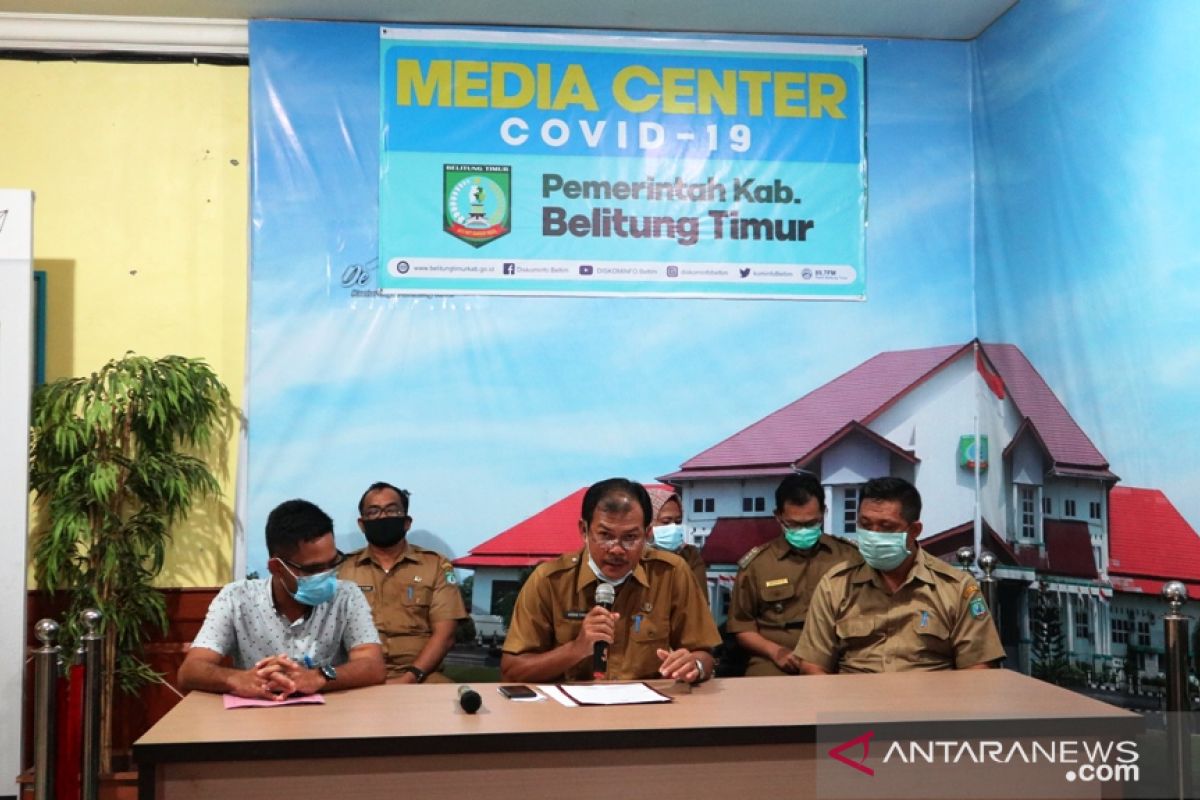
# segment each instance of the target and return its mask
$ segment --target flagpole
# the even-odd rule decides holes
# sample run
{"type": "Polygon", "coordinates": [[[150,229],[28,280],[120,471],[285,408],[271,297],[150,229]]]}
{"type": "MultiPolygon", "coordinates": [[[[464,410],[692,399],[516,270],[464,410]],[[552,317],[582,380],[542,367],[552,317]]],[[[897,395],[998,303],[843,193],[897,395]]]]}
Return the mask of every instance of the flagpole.
{"type": "MultiPolygon", "coordinates": [[[[976,385],[976,410],[973,418],[974,454],[974,503],[973,540],[974,552],[977,560],[981,554],[982,540],[981,487],[981,473],[982,445],[980,435],[979,409],[982,403],[982,399],[978,389],[979,384],[977,380],[976,385]]],[[[973,344],[976,364],[978,364],[979,354],[979,343],[977,338],[973,344]]]]}

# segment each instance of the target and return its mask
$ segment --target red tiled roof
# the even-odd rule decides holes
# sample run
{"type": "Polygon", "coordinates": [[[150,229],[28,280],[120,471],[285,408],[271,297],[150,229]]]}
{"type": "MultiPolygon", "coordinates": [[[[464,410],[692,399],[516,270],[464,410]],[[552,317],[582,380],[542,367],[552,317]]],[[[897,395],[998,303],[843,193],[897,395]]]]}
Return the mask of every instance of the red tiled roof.
{"type": "Polygon", "coordinates": [[[1200,583],[1200,537],[1160,490],[1128,487],[1114,487],[1109,494],[1109,570],[1117,589],[1117,576],[1144,577],[1160,581],[1176,579],[1191,583],[1200,583]]]}
{"type": "MultiPolygon", "coordinates": [[[[578,490],[473,548],[468,555],[453,561],[453,566],[465,568],[490,567],[519,567],[530,566],[578,549],[582,544],[578,524],[582,511],[582,503],[587,487],[578,490]]],[[[661,484],[645,484],[650,488],[672,488],[661,484]]]]}
{"type": "Polygon", "coordinates": [[[765,517],[726,517],[718,518],[700,553],[707,564],[736,564],[744,554],[754,547],[771,540],[780,534],[780,526],[772,515],[765,517]]]}
{"type": "MultiPolygon", "coordinates": [[[[1098,578],[1087,522],[1068,520],[1045,520],[1044,525],[1045,550],[1026,545],[1013,545],[998,535],[985,519],[983,523],[983,548],[997,556],[998,563],[1031,567],[1044,574],[1097,580],[1098,578]]],[[[973,522],[967,522],[920,540],[923,548],[957,566],[955,555],[958,547],[973,546],[973,522]]]]}
{"type": "Polygon", "coordinates": [[[579,548],[581,543],[578,525],[585,488],[578,490],[473,548],[465,558],[484,556],[556,557],[562,553],[579,548]]]}
{"type": "Polygon", "coordinates": [[[739,466],[789,465],[800,460],[850,422],[866,420],[899,395],[918,383],[963,349],[962,344],[924,349],[881,353],[685,462],[682,471],[739,466]]]}
{"type": "MultiPolygon", "coordinates": [[[[974,522],[968,521],[952,528],[921,538],[920,543],[925,550],[955,566],[958,564],[956,557],[957,550],[963,546],[974,547],[974,522]]],[[[981,542],[983,550],[991,552],[997,559],[997,564],[1015,566],[1020,565],[1020,561],[1007,541],[997,534],[987,521],[983,519],[981,542]]]]}
{"type": "Polygon", "coordinates": [[[1107,472],[1108,463],[1019,348],[1010,344],[981,344],[985,354],[1001,375],[1013,402],[1023,417],[1029,419],[1056,466],[1080,468],[1107,472]]]}
{"type": "Polygon", "coordinates": [[[733,477],[783,477],[793,473],[794,470],[790,464],[765,467],[740,467],[697,470],[686,469],[658,477],[662,480],[675,480],[679,478],[698,479],[713,479],[733,477]]]}
{"type": "MultiPolygon", "coordinates": [[[[1166,581],[1141,578],[1132,578],[1121,576],[1112,576],[1111,581],[1114,591],[1128,593],[1147,594],[1158,598],[1162,598],[1162,588],[1166,581]]],[[[1200,600],[1200,583],[1190,582],[1185,582],[1189,599],[1200,600]]]]}
{"type": "Polygon", "coordinates": [[[453,566],[460,568],[475,569],[483,567],[494,567],[498,568],[535,566],[545,561],[551,560],[558,555],[550,556],[529,557],[517,556],[478,556],[468,555],[452,561],[453,566]]]}
{"type": "MultiPolygon", "coordinates": [[[[670,479],[716,477],[715,469],[736,472],[750,468],[764,469],[785,467],[808,460],[820,446],[851,423],[866,424],[950,362],[972,350],[972,344],[883,352],[686,461],[670,479]]],[[[1106,461],[1016,345],[982,343],[984,353],[1003,380],[1009,397],[1021,415],[1029,418],[1056,469],[1091,477],[1114,478],[1106,461]]]]}
{"type": "Polygon", "coordinates": [[[1047,519],[1043,523],[1043,534],[1046,551],[1045,566],[1038,568],[1052,575],[1068,576],[1089,579],[1099,579],[1088,524],[1084,521],[1047,519]]]}

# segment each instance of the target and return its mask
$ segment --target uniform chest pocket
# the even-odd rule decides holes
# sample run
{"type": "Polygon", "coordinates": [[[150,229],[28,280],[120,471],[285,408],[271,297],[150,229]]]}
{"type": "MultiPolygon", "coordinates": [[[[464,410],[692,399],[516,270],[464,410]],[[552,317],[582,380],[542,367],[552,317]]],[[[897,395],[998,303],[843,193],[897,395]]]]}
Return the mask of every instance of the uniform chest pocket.
{"type": "Polygon", "coordinates": [[[920,652],[924,657],[940,661],[948,654],[952,652],[952,647],[948,628],[939,620],[931,618],[923,619],[918,617],[914,624],[914,631],[920,644],[920,652]]]}
{"type": "Polygon", "coordinates": [[[876,635],[877,621],[874,617],[858,616],[838,621],[835,626],[835,630],[838,637],[844,641],[857,640],[861,641],[870,639],[876,635]]]}
{"type": "Polygon", "coordinates": [[[632,641],[645,643],[662,641],[667,639],[669,635],[669,626],[666,617],[653,617],[638,613],[630,618],[629,636],[632,641]]]}
{"type": "Polygon", "coordinates": [[[432,591],[431,587],[420,584],[411,584],[404,589],[402,596],[402,601],[406,606],[423,607],[428,607],[431,603],[432,595],[432,591]]]}
{"type": "Polygon", "coordinates": [[[781,584],[769,586],[765,586],[762,590],[760,595],[763,603],[768,604],[789,600],[794,596],[795,588],[790,581],[781,584]]]}

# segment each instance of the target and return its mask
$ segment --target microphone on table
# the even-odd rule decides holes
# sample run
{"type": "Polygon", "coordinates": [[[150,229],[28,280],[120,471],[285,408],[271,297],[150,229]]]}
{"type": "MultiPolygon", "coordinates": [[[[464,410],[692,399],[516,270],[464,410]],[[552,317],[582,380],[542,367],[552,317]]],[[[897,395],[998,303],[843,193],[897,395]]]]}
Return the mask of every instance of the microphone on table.
{"type": "MultiPolygon", "coordinates": [[[[593,658],[593,679],[597,680],[602,679],[607,675],[609,642],[598,641],[594,643],[593,658]]],[[[595,590],[595,605],[599,606],[608,611],[612,610],[615,599],[615,588],[610,584],[601,581],[595,590]]]]}
{"type": "Polygon", "coordinates": [[[481,695],[466,685],[461,685],[458,689],[458,703],[462,710],[468,714],[474,714],[479,710],[482,705],[481,695]]]}

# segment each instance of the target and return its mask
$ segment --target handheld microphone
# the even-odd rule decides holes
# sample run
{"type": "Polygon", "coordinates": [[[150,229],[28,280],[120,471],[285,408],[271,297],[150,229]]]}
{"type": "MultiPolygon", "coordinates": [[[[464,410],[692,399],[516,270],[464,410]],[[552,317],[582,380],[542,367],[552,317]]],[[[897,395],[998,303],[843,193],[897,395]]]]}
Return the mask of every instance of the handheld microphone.
{"type": "Polygon", "coordinates": [[[479,710],[482,705],[481,695],[466,685],[461,685],[458,689],[458,703],[462,710],[468,714],[474,714],[479,710]]]}
{"type": "MultiPolygon", "coordinates": [[[[607,664],[609,643],[597,640],[594,644],[593,657],[593,679],[598,680],[603,679],[607,673],[607,664]]],[[[610,583],[600,582],[596,588],[595,597],[595,604],[609,611],[613,608],[615,597],[615,589],[610,583]]]]}

